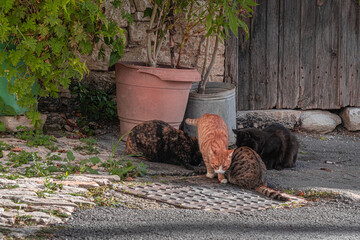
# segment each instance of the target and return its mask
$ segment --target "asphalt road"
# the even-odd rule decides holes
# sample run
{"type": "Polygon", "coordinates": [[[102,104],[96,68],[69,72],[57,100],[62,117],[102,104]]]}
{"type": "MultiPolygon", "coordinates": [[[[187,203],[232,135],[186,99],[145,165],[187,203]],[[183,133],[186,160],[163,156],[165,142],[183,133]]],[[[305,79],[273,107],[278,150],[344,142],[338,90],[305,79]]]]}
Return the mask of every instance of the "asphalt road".
{"type": "MultiPolygon", "coordinates": [[[[125,207],[111,208],[98,208],[77,211],[69,220],[65,227],[54,234],[54,239],[360,239],[360,178],[360,137],[356,135],[344,135],[340,134],[324,135],[310,135],[298,134],[300,146],[297,168],[279,171],[273,170],[268,172],[268,182],[270,186],[291,189],[326,189],[330,191],[338,191],[343,194],[337,199],[322,200],[309,206],[289,209],[271,209],[260,211],[246,212],[242,214],[229,214],[213,213],[204,211],[173,208],[166,209],[140,210],[130,209],[125,207]]],[[[149,171],[160,167],[154,165],[149,167],[149,171]]]]}

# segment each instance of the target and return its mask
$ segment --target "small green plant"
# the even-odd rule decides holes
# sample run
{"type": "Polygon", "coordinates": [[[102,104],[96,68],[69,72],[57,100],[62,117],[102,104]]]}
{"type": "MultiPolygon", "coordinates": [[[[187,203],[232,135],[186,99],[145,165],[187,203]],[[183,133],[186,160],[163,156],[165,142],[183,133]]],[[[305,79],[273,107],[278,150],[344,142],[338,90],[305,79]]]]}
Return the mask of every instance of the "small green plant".
{"type": "Polygon", "coordinates": [[[128,133],[126,133],[119,138],[119,140],[114,144],[112,141],[112,151],[109,157],[109,159],[111,162],[114,158],[115,154],[115,152],[118,146],[124,137],[130,133],[129,131],[128,133]]]}
{"type": "Polygon", "coordinates": [[[21,131],[17,132],[16,137],[17,137],[28,142],[25,144],[28,146],[33,146],[37,147],[39,146],[43,146],[47,148],[52,151],[56,151],[58,147],[56,145],[55,147],[56,138],[52,136],[43,134],[43,130],[32,130],[27,127],[20,126],[16,128],[21,131]]]}
{"type": "Polygon", "coordinates": [[[54,166],[48,166],[46,163],[35,160],[34,159],[33,164],[31,167],[26,167],[24,176],[29,177],[41,177],[50,175],[52,171],[53,172],[56,171],[57,168],[54,166]]]}
{"type": "Polygon", "coordinates": [[[44,185],[46,189],[47,189],[49,193],[54,193],[55,191],[63,189],[63,185],[61,182],[60,184],[53,182],[47,177],[46,177],[44,181],[44,185]]]}
{"type": "Polygon", "coordinates": [[[111,186],[106,186],[102,187],[94,188],[88,189],[90,190],[86,193],[82,195],[87,198],[92,198],[97,206],[115,207],[119,205],[119,201],[113,196],[107,196],[107,194],[106,194],[111,188],[111,186]]]}
{"type": "Polygon", "coordinates": [[[86,146],[75,146],[73,149],[73,150],[81,152],[84,152],[86,154],[95,154],[99,153],[98,149],[95,147],[96,145],[97,144],[95,139],[93,138],[81,138],[80,141],[86,144],[84,145],[86,146]]]}
{"type": "Polygon", "coordinates": [[[12,189],[19,188],[19,185],[17,184],[13,185],[8,185],[1,187],[4,189],[12,189]]]}
{"type": "Polygon", "coordinates": [[[335,192],[330,192],[318,190],[308,189],[310,190],[303,190],[305,191],[299,190],[290,189],[283,191],[286,193],[302,197],[309,201],[316,202],[320,199],[334,199],[338,197],[339,197],[340,194],[335,192]]]}
{"type": "Polygon", "coordinates": [[[13,167],[18,167],[24,164],[28,164],[30,162],[34,162],[42,159],[38,156],[36,152],[34,152],[30,153],[25,151],[22,151],[17,154],[13,152],[8,153],[9,161],[8,163],[7,161],[7,165],[11,165],[13,167]]]}
{"type": "Polygon", "coordinates": [[[33,216],[31,215],[24,215],[20,216],[16,216],[15,220],[15,224],[22,225],[30,225],[32,224],[32,220],[33,216]]]}
{"type": "Polygon", "coordinates": [[[80,104],[80,109],[79,109],[83,116],[86,116],[89,121],[96,121],[100,120],[113,121],[117,121],[117,107],[116,102],[112,99],[108,93],[103,90],[94,88],[90,88],[89,85],[78,82],[76,86],[72,88],[72,93],[77,95],[77,100],[80,104]]]}
{"type": "Polygon", "coordinates": [[[69,217],[69,215],[60,211],[61,210],[54,210],[42,209],[39,211],[47,213],[54,216],[61,218],[65,218],[69,217]]]}
{"type": "Polygon", "coordinates": [[[146,175],[146,168],[145,164],[141,162],[140,164],[135,164],[131,161],[127,161],[120,159],[121,160],[110,159],[103,163],[99,166],[105,167],[104,168],[110,173],[108,174],[117,175],[122,179],[126,179],[127,177],[144,176],[146,175]]]}
{"type": "Polygon", "coordinates": [[[23,177],[19,176],[21,175],[16,174],[12,174],[8,175],[4,174],[3,174],[2,178],[3,177],[10,180],[15,180],[23,177]]]}
{"type": "MultiPolygon", "coordinates": [[[[1,151],[5,150],[9,150],[14,147],[10,145],[9,145],[6,143],[2,141],[0,141],[0,158],[4,157],[3,156],[3,152],[1,151]]],[[[1,126],[1,121],[0,124],[1,126]]]]}
{"type": "Polygon", "coordinates": [[[9,167],[4,167],[1,163],[0,166],[0,172],[5,173],[9,172],[9,167]]]}

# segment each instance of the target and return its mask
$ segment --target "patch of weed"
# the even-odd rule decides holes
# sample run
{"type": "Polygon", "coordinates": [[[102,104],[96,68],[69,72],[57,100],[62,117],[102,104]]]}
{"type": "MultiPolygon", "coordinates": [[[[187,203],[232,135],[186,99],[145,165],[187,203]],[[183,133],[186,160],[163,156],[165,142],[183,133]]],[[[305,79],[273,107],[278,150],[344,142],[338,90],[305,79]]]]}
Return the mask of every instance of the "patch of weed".
{"type": "Polygon", "coordinates": [[[3,150],[11,150],[9,149],[13,148],[13,146],[6,143],[2,141],[0,141],[0,158],[4,157],[3,156],[3,150]]]}
{"type": "Polygon", "coordinates": [[[7,185],[2,187],[2,189],[12,189],[19,188],[19,185],[17,184],[13,185],[7,185]]]}
{"type": "Polygon", "coordinates": [[[97,143],[95,139],[93,138],[81,138],[80,141],[86,144],[83,146],[75,146],[73,149],[73,150],[85,153],[86,154],[95,154],[99,153],[98,149],[95,147],[97,143]]]}
{"type": "Polygon", "coordinates": [[[108,93],[103,90],[95,88],[90,88],[89,85],[78,82],[77,85],[72,88],[72,93],[77,95],[77,100],[80,104],[80,109],[79,109],[83,116],[87,116],[90,121],[96,121],[100,120],[113,121],[118,119],[117,112],[117,107],[116,102],[112,99],[108,93]]]}
{"type": "Polygon", "coordinates": [[[93,199],[95,204],[98,206],[115,207],[119,205],[119,201],[113,196],[107,196],[106,192],[107,193],[111,188],[112,190],[111,186],[103,186],[105,187],[90,188],[88,192],[83,195],[84,197],[93,199]]]}
{"type": "Polygon", "coordinates": [[[15,224],[20,225],[31,225],[33,224],[32,219],[33,216],[31,215],[24,215],[20,216],[16,216],[15,219],[15,224]]]}
{"type": "Polygon", "coordinates": [[[27,164],[34,161],[41,160],[41,157],[38,156],[36,152],[34,152],[30,153],[23,150],[17,154],[18,153],[10,152],[8,155],[9,159],[7,165],[11,165],[11,167],[18,167],[24,164],[27,164]]]}
{"type": "Polygon", "coordinates": [[[309,201],[316,202],[320,199],[334,199],[338,198],[340,194],[335,192],[330,192],[318,190],[312,190],[314,189],[306,190],[303,191],[301,190],[288,189],[289,190],[285,190],[284,192],[289,194],[299,196],[304,198],[309,201]]]}
{"type": "Polygon", "coordinates": [[[43,146],[47,148],[52,151],[56,151],[59,147],[55,146],[56,138],[52,136],[43,134],[43,130],[32,130],[27,127],[20,126],[16,128],[21,131],[17,132],[16,137],[26,141],[26,145],[29,146],[33,146],[37,147],[39,146],[43,146]]]}
{"type": "Polygon", "coordinates": [[[135,164],[131,161],[127,161],[120,159],[121,160],[110,159],[100,165],[101,166],[105,168],[111,175],[118,175],[121,179],[125,179],[128,177],[145,176],[146,174],[146,168],[145,164],[141,162],[140,164],[135,164]]]}

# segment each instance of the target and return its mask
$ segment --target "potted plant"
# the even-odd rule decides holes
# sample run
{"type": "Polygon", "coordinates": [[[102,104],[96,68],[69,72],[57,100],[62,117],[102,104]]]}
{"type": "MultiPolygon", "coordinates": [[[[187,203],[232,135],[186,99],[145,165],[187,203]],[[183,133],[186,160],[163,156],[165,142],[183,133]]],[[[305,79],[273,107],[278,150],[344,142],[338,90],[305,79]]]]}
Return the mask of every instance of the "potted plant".
{"type": "MultiPolygon", "coordinates": [[[[225,121],[228,127],[229,135],[229,143],[234,144],[236,139],[232,131],[236,126],[235,86],[231,84],[220,82],[209,82],[209,77],[215,63],[216,57],[218,54],[219,45],[225,41],[230,35],[231,31],[234,36],[238,37],[238,29],[241,28],[247,39],[248,35],[248,28],[245,20],[250,17],[253,11],[251,7],[257,4],[251,0],[237,0],[233,1],[227,0],[208,0],[205,5],[199,5],[198,1],[193,4],[200,6],[201,12],[199,15],[197,12],[200,7],[191,7],[187,19],[187,28],[194,28],[196,24],[201,25],[206,33],[205,58],[203,64],[201,74],[201,81],[197,84],[193,84],[190,94],[184,118],[198,118],[206,113],[212,113],[221,116],[225,121]],[[210,53],[210,45],[211,37],[213,40],[213,49],[210,53]]],[[[197,128],[184,124],[182,129],[191,136],[197,136],[197,128]]]]}
{"type": "Polygon", "coordinates": [[[149,16],[150,20],[147,32],[146,50],[147,56],[147,62],[142,64],[116,63],[117,100],[120,123],[120,132],[123,134],[129,131],[135,125],[145,120],[160,119],[169,123],[178,128],[183,119],[192,82],[200,82],[199,91],[203,93],[211,71],[215,62],[219,44],[229,35],[229,30],[236,34],[239,26],[247,31],[247,27],[241,17],[251,14],[251,7],[256,4],[250,0],[238,0],[234,1],[224,0],[162,0],[153,2],[153,8],[146,10],[144,16],[149,16]],[[196,70],[183,68],[181,64],[182,51],[186,43],[193,35],[204,34],[207,40],[206,60],[209,54],[210,37],[215,36],[215,45],[209,66],[204,60],[204,67],[201,76],[196,70]],[[165,41],[168,41],[170,60],[167,67],[161,66],[157,63],[159,53],[165,41]],[[176,28],[179,24],[186,25],[181,42],[175,47],[174,38],[176,28]],[[191,72],[190,76],[182,75],[191,72]],[[177,48],[177,55],[174,53],[177,48]]]}
{"type": "MultiPolygon", "coordinates": [[[[105,57],[105,48],[110,48],[110,65],[116,63],[122,55],[125,41],[124,30],[120,28],[112,18],[106,16],[105,0],[57,1],[44,1],[30,0],[28,1],[5,1],[0,8],[0,64],[0,77],[6,81],[8,92],[16,97],[18,106],[27,108],[27,116],[37,128],[41,124],[41,119],[37,107],[38,97],[57,97],[62,88],[67,88],[72,79],[80,80],[88,70],[86,63],[80,60],[80,55],[90,55],[96,46],[100,47],[99,57],[105,57]]],[[[114,8],[120,8],[121,0],[113,0],[111,3],[114,8]]]]}

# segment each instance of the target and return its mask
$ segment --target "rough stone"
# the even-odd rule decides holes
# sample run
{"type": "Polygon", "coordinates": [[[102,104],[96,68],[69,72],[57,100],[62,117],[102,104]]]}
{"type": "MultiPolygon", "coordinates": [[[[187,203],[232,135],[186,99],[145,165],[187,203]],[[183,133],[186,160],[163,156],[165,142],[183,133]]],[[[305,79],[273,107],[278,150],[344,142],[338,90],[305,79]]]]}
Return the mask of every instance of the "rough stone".
{"type": "Polygon", "coordinates": [[[337,125],[341,124],[341,119],[338,115],[331,113],[327,111],[317,110],[310,110],[308,111],[303,111],[300,117],[300,126],[302,130],[313,132],[322,133],[327,133],[331,132],[335,129],[337,125]]]}
{"type": "Polygon", "coordinates": [[[150,21],[150,17],[148,16],[144,17],[144,12],[135,12],[133,15],[133,20],[136,21],[150,21]]]}
{"type": "Polygon", "coordinates": [[[129,41],[132,45],[133,44],[145,45],[146,39],[147,38],[146,33],[147,28],[148,30],[149,23],[147,22],[134,22],[133,24],[129,26],[129,41]]]}
{"type": "Polygon", "coordinates": [[[347,107],[340,112],[340,117],[342,118],[343,124],[346,129],[350,131],[359,131],[360,129],[360,108],[351,107],[347,107]]]}
{"type": "Polygon", "coordinates": [[[237,111],[237,129],[248,128],[263,128],[268,125],[272,123],[279,123],[292,130],[298,123],[301,115],[301,111],[293,110],[253,110],[249,111],[237,111]]]}
{"type": "MultiPolygon", "coordinates": [[[[31,129],[34,129],[34,127],[31,123],[31,119],[30,121],[26,116],[0,116],[0,120],[5,126],[6,127],[6,131],[11,132],[16,132],[20,131],[16,129],[18,126],[22,126],[27,127],[31,129]]],[[[46,120],[47,116],[45,114],[41,114],[41,117],[42,123],[40,127],[42,129],[46,120]]]]}
{"type": "Polygon", "coordinates": [[[148,8],[152,7],[151,3],[147,0],[134,0],[135,6],[136,6],[136,10],[142,12],[146,10],[146,8],[148,8]]]}
{"type": "Polygon", "coordinates": [[[83,78],[82,83],[83,83],[88,85],[90,90],[94,89],[97,90],[102,90],[109,94],[111,94],[115,95],[116,93],[115,72],[116,71],[109,71],[105,72],[101,71],[90,71],[90,73],[83,78]]]}
{"type": "Polygon", "coordinates": [[[132,46],[134,47],[129,47],[124,50],[124,55],[121,59],[121,61],[128,62],[145,62],[146,60],[146,50],[143,45],[138,47],[132,46]]]}

